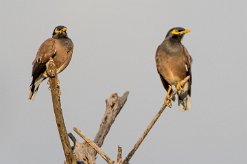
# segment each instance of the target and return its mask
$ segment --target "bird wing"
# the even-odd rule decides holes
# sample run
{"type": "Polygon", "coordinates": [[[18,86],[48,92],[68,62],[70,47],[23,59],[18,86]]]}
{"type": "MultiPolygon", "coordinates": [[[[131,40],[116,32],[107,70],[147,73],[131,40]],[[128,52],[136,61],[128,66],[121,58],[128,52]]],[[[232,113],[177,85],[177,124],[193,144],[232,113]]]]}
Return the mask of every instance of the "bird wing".
{"type": "Polygon", "coordinates": [[[56,40],[55,46],[56,50],[56,56],[54,57],[54,61],[57,67],[57,73],[59,73],[63,71],[69,64],[70,61],[72,57],[73,49],[73,43],[71,39],[67,39],[65,40],[56,40]]]}
{"type": "MultiPolygon", "coordinates": [[[[186,66],[184,67],[186,67],[187,75],[188,76],[190,76],[189,84],[192,85],[192,74],[191,70],[192,58],[189,53],[187,49],[183,46],[184,51],[185,61],[186,66]]],[[[191,86],[189,90],[189,92],[188,90],[190,97],[191,95],[191,86]]]]}
{"type": "MultiPolygon", "coordinates": [[[[156,60],[156,64],[158,73],[160,76],[160,78],[165,89],[167,91],[169,87],[169,85],[168,80],[167,82],[160,71],[161,71],[161,70],[159,62],[160,63],[161,62],[159,53],[160,49],[160,46],[159,46],[156,51],[156,57],[155,55],[156,60]]],[[[173,92],[172,89],[171,92],[173,92]]]]}
{"type": "Polygon", "coordinates": [[[34,80],[40,76],[42,74],[43,74],[46,69],[46,64],[52,56],[53,58],[56,52],[55,45],[55,40],[51,38],[50,38],[48,39],[42,43],[32,64],[33,64],[32,75],[34,80]]]}
{"type": "MultiPolygon", "coordinates": [[[[159,71],[158,72],[160,76],[160,78],[164,87],[166,91],[168,91],[169,85],[169,84],[163,77],[159,71]]],[[[171,94],[173,92],[172,88],[171,90],[171,94]]]]}

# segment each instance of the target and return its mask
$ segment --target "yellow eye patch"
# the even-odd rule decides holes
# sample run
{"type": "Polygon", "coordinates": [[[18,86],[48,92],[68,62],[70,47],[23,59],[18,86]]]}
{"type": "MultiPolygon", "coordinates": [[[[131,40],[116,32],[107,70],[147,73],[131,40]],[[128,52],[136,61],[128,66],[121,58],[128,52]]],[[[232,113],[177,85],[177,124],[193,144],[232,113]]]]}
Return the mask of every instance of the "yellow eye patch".
{"type": "Polygon", "coordinates": [[[175,35],[179,35],[181,33],[179,32],[175,29],[174,30],[173,29],[171,33],[175,35]]]}
{"type": "Polygon", "coordinates": [[[180,35],[185,34],[190,32],[190,30],[186,29],[180,32],[175,29],[174,30],[173,29],[171,33],[175,35],[180,35]]]}
{"type": "Polygon", "coordinates": [[[62,31],[56,28],[55,31],[55,33],[60,33],[62,31]]]}

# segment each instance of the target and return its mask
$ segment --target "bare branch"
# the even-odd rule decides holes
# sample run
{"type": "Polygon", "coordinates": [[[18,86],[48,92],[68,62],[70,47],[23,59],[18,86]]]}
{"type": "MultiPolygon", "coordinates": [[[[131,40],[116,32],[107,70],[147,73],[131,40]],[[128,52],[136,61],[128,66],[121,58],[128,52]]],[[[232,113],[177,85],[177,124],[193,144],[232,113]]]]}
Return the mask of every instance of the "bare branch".
{"type": "MultiPolygon", "coordinates": [[[[127,99],[129,92],[125,92],[122,97],[120,97],[115,93],[112,94],[106,101],[106,110],[101,122],[100,127],[94,139],[94,143],[99,147],[101,147],[103,144],[105,138],[109,131],[117,116],[120,112],[124,105],[127,100],[127,99]]],[[[97,151],[94,150],[87,142],[81,143],[77,141],[76,142],[73,152],[76,154],[76,157],[78,161],[84,161],[85,164],[94,164],[96,159],[97,151]]]]}
{"type": "MultiPolygon", "coordinates": [[[[133,156],[136,151],[139,147],[143,141],[154,125],[160,116],[167,106],[168,105],[163,104],[160,110],[159,111],[152,120],[143,133],[136,143],[133,148],[124,160],[123,163],[124,164],[128,164],[128,163],[133,156]]],[[[186,82],[190,79],[190,76],[187,76],[183,81],[182,79],[181,86],[183,87],[186,82]]],[[[171,95],[169,99],[170,102],[174,97],[178,91],[176,88],[175,90],[171,95]]]]}
{"type": "Polygon", "coordinates": [[[104,151],[92,141],[81,132],[83,131],[78,130],[80,129],[74,128],[73,130],[88,143],[98,154],[100,154],[103,159],[105,159],[105,160],[108,164],[112,164],[113,162],[110,158],[105,152],[104,154],[104,151]]]}
{"type": "Polygon", "coordinates": [[[94,141],[97,145],[101,147],[103,144],[104,140],[110,129],[115,120],[115,119],[121,110],[127,100],[127,98],[129,94],[128,90],[127,92],[124,93],[122,97],[120,97],[116,94],[118,93],[113,93],[106,101],[106,110],[101,122],[100,127],[97,134],[96,135],[94,141]]]}
{"type": "Polygon", "coordinates": [[[69,141],[67,134],[67,132],[63,117],[60,100],[60,88],[58,84],[58,78],[56,72],[56,67],[52,59],[48,62],[47,67],[48,67],[47,72],[47,73],[49,77],[49,81],[51,92],[52,99],[55,117],[56,119],[57,126],[59,133],[61,142],[63,147],[64,153],[66,159],[66,163],[69,164],[76,164],[75,158],[74,158],[69,141]]]}
{"type": "Polygon", "coordinates": [[[119,163],[122,163],[122,147],[118,146],[117,162],[119,163]]]}

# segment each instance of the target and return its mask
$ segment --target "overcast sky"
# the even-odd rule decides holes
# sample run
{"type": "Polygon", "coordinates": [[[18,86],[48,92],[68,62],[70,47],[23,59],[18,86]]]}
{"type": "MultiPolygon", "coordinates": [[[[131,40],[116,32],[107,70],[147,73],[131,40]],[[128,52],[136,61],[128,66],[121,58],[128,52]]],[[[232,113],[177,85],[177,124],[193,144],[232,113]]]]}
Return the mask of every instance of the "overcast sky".
{"type": "MultiPolygon", "coordinates": [[[[162,104],[166,93],[157,74],[154,57],[157,46],[163,41],[168,29],[179,25],[192,31],[184,37],[183,42],[193,58],[192,71],[193,75],[192,96],[192,109],[188,112],[179,112],[176,101],[171,109],[165,111],[137,152],[130,162],[134,164],[162,163],[177,164],[240,164],[247,163],[247,102],[246,98],[247,84],[247,45],[246,1],[214,0],[200,1],[196,0],[178,1],[152,0],[88,0],[60,1],[6,0],[1,2],[0,9],[1,30],[0,47],[1,58],[0,71],[1,78],[0,93],[0,163],[26,164],[63,163],[64,156],[55,122],[50,93],[46,81],[42,83],[35,100],[31,102],[27,99],[31,76],[32,62],[41,43],[51,36],[52,31],[56,25],[64,25],[68,27],[68,33],[75,45],[72,61],[67,69],[59,75],[62,92],[61,96],[63,112],[68,131],[72,132],[74,126],[80,129],[93,140],[105,109],[105,100],[111,93],[116,92],[122,95],[126,90],[130,91],[129,99],[119,115],[106,139],[102,148],[111,158],[116,159],[117,145],[123,146],[123,156],[125,157],[162,104]]],[[[105,163],[99,156],[96,163],[105,163]]],[[[81,141],[79,137],[75,135],[77,139],[81,141]]]]}

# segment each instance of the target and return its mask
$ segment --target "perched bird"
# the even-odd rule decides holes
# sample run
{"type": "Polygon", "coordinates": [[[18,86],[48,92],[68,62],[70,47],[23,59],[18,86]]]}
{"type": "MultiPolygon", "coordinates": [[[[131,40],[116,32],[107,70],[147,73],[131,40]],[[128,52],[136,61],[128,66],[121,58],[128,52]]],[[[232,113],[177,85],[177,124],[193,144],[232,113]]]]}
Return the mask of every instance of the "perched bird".
{"type": "Polygon", "coordinates": [[[52,37],[44,41],[41,45],[32,64],[33,64],[32,73],[32,77],[33,77],[32,81],[30,85],[30,89],[29,98],[30,100],[34,97],[38,90],[39,86],[43,80],[45,80],[48,76],[46,72],[47,67],[46,66],[47,62],[51,59],[53,59],[57,69],[57,73],[59,73],[63,71],[68,65],[72,57],[73,49],[73,43],[71,39],[67,36],[67,28],[64,26],[58,26],[53,30],[52,37]]]}
{"type": "MultiPolygon", "coordinates": [[[[191,108],[190,100],[191,94],[191,88],[192,80],[191,69],[192,59],[190,55],[185,47],[181,42],[183,35],[190,32],[190,30],[180,27],[176,27],[169,30],[165,38],[165,39],[157,49],[156,54],[156,58],[155,56],[156,62],[157,70],[160,76],[163,85],[167,93],[165,100],[166,105],[170,106],[168,99],[172,91],[173,93],[172,87],[174,84],[178,90],[178,104],[180,110],[185,111],[191,108]],[[181,81],[190,74],[190,80],[185,83],[185,84],[182,88],[180,82],[181,81]]],[[[175,101],[175,99],[172,100],[175,101]]]]}

